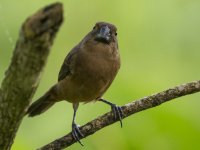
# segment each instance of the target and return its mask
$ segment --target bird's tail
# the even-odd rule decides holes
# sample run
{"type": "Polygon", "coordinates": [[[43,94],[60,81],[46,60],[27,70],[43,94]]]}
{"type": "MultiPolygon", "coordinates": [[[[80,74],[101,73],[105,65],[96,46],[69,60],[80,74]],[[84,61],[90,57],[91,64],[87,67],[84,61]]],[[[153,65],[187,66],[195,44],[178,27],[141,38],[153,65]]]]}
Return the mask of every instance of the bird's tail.
{"type": "Polygon", "coordinates": [[[53,92],[54,88],[53,86],[52,88],[41,97],[32,104],[31,105],[28,109],[26,115],[27,113],[29,117],[32,117],[40,114],[44,112],[52,106],[56,101],[56,100],[53,95],[54,91],[53,92]]]}

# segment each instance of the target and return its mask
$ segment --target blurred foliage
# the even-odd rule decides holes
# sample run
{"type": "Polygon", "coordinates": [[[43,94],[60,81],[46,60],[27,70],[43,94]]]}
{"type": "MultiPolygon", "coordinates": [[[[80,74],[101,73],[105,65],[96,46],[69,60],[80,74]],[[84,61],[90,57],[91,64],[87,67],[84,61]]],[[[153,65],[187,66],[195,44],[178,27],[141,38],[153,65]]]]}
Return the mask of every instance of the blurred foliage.
{"type": "MultiPolygon", "coordinates": [[[[109,100],[120,105],[125,104],[133,100],[155,93],[176,85],[200,79],[200,70],[198,66],[200,61],[200,0],[192,0],[117,0],[75,0],[59,0],[64,3],[65,17],[65,21],[55,41],[45,69],[42,78],[40,85],[33,99],[35,100],[45,92],[57,79],[57,75],[64,58],[71,48],[80,41],[89,30],[91,30],[95,23],[99,21],[106,21],[115,24],[118,28],[118,35],[122,64],[121,69],[115,81],[104,97],[109,100]]],[[[166,150],[200,150],[200,108],[200,93],[192,95],[177,99],[155,108],[144,111],[124,120],[124,126],[121,130],[119,123],[113,125],[106,128],[87,138],[82,141],[85,145],[84,149],[90,150],[133,150],[153,150],[157,149],[166,150]]],[[[71,122],[73,110],[71,104],[66,102],[60,102],[45,113],[35,118],[29,118],[25,117],[17,134],[12,150],[30,150],[35,149],[67,133],[71,130],[71,122]]],[[[2,80],[4,76],[4,72],[9,64],[21,25],[25,19],[37,10],[45,5],[56,1],[52,0],[34,1],[18,0],[14,1],[8,0],[0,0],[0,71],[0,79],[2,80]]],[[[104,104],[98,102],[79,106],[77,122],[82,125],[94,118],[110,110],[110,108],[104,104]]],[[[68,150],[83,149],[79,144],[74,144],[68,150]]]]}

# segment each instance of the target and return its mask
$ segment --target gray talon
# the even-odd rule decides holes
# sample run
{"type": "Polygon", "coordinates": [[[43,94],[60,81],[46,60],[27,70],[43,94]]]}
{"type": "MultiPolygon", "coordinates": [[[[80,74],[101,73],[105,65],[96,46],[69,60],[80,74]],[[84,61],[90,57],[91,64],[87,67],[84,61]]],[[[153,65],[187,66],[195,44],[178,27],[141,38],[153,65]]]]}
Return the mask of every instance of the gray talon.
{"type": "Polygon", "coordinates": [[[84,137],[79,128],[76,124],[73,124],[72,127],[72,134],[73,138],[83,146],[84,146],[81,142],[79,137],[84,137]]]}
{"type": "Polygon", "coordinates": [[[114,118],[117,119],[119,119],[121,127],[123,126],[122,123],[123,114],[122,111],[121,107],[114,104],[110,107],[112,107],[112,110],[114,114],[114,118]]]}
{"type": "Polygon", "coordinates": [[[102,98],[100,98],[99,101],[101,101],[111,106],[111,108],[114,114],[114,118],[117,120],[118,118],[119,120],[122,128],[122,124],[123,114],[122,109],[119,105],[118,107],[117,105],[110,102],[102,98]]]}

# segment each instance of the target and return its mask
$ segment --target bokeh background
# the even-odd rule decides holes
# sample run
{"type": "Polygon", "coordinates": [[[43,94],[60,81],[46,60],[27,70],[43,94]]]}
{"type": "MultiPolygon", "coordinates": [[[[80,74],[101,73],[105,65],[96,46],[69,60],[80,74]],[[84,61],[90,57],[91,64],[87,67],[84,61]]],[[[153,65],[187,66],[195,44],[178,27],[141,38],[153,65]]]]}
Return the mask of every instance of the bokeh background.
{"type": "MultiPolygon", "coordinates": [[[[122,0],[59,0],[64,3],[65,16],[65,20],[58,34],[53,46],[39,86],[33,100],[35,100],[40,96],[53,84],[57,81],[57,75],[64,58],[71,48],[80,41],[89,30],[91,30],[95,23],[99,21],[106,21],[115,24],[118,28],[118,37],[122,63],[121,69],[116,79],[104,97],[120,106],[134,100],[138,99],[180,84],[200,79],[200,14],[200,0],[122,0]]],[[[135,114],[123,121],[124,126],[121,130],[119,123],[114,124],[83,140],[84,148],[77,144],[72,145],[68,150],[123,150],[153,150],[157,149],[164,150],[200,150],[200,93],[183,97],[164,104],[158,107],[135,114]]],[[[71,123],[73,111],[70,103],[64,102],[60,102],[55,105],[45,113],[35,118],[29,118],[25,117],[18,131],[12,150],[33,150],[67,133],[71,130],[71,123]]],[[[26,18],[45,5],[56,1],[53,0],[34,1],[20,0],[0,0],[0,79],[2,80],[4,76],[4,72],[10,61],[12,53],[21,25],[26,18]]],[[[80,105],[76,121],[81,125],[110,110],[109,106],[98,102],[85,105],[80,105]]]]}

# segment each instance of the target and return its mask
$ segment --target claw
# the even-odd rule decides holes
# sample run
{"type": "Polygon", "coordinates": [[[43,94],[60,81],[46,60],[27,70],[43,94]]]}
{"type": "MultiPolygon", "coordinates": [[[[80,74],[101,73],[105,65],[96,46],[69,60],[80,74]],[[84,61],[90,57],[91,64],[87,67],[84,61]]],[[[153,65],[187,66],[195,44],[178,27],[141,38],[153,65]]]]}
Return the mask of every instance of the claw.
{"type": "Polygon", "coordinates": [[[119,119],[121,127],[121,129],[123,125],[122,122],[123,115],[121,107],[114,104],[111,106],[111,107],[114,114],[114,118],[117,119],[119,119]]]}
{"type": "Polygon", "coordinates": [[[78,142],[80,142],[78,143],[82,145],[80,146],[85,146],[81,143],[80,138],[80,137],[84,137],[84,136],[81,132],[78,126],[74,123],[73,125],[72,123],[72,135],[74,139],[78,142]]]}
{"type": "Polygon", "coordinates": [[[116,120],[119,119],[121,127],[122,127],[122,122],[123,116],[124,118],[123,112],[121,107],[116,105],[117,104],[114,104],[102,98],[100,98],[99,101],[101,101],[111,106],[111,108],[114,114],[114,117],[116,120]]]}

